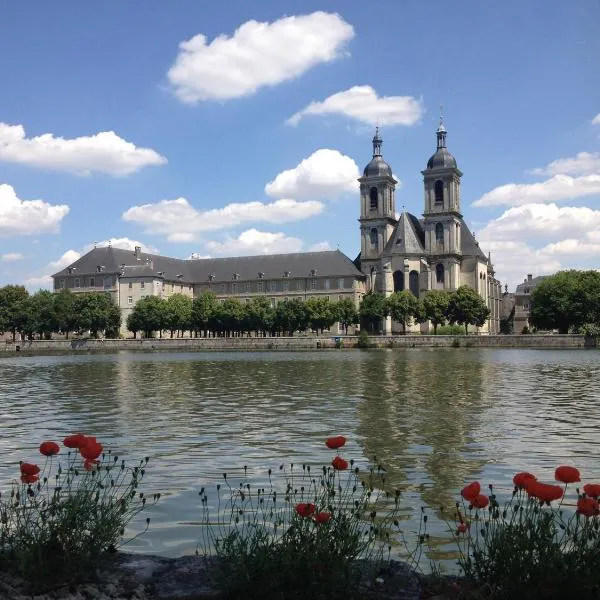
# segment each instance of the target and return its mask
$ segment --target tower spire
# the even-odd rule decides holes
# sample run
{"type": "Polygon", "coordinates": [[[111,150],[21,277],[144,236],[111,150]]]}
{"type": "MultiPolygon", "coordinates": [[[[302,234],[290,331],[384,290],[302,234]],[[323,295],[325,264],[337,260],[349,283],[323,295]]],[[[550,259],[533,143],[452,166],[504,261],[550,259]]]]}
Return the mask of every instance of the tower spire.
{"type": "Polygon", "coordinates": [[[380,156],[382,156],[381,149],[381,148],[383,141],[379,133],[379,126],[376,126],[376,131],[372,141],[373,147],[373,157],[380,156]]]}
{"type": "Polygon", "coordinates": [[[446,137],[447,131],[444,125],[443,105],[440,105],[440,120],[438,128],[436,132],[437,138],[437,147],[438,149],[446,147],[446,137]]]}

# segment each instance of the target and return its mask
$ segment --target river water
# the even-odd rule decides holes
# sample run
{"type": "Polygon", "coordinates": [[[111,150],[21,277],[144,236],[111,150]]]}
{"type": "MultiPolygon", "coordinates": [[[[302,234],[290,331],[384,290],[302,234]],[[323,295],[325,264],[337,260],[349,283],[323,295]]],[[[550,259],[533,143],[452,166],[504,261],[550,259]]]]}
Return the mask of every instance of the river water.
{"type": "Polygon", "coordinates": [[[190,353],[130,353],[54,356],[13,356],[0,358],[0,487],[5,490],[18,472],[18,460],[38,461],[37,446],[44,439],[59,439],[76,430],[94,436],[131,463],[149,455],[145,492],[161,491],[162,499],[146,513],[153,519],[149,532],[131,543],[130,550],[176,556],[194,552],[198,543],[200,511],[198,491],[222,481],[222,473],[239,474],[243,465],[259,477],[283,463],[329,464],[332,453],[322,443],[328,435],[343,434],[349,439],[343,455],[363,466],[375,454],[388,470],[388,484],[402,490],[402,511],[408,533],[417,529],[421,507],[429,507],[433,558],[449,557],[447,526],[434,517],[438,506],[452,507],[462,485],[473,479],[496,484],[501,493],[510,494],[513,473],[526,469],[549,481],[557,464],[574,464],[588,480],[600,481],[600,354],[594,350],[548,350],[398,349],[373,351],[190,353]]]}

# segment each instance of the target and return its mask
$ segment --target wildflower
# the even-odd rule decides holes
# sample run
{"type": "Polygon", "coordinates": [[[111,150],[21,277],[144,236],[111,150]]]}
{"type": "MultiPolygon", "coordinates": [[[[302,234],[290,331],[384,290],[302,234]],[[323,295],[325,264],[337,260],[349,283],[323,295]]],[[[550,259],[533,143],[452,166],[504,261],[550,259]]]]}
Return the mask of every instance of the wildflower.
{"type": "Polygon", "coordinates": [[[84,468],[86,471],[90,471],[94,469],[95,465],[99,463],[99,462],[100,461],[96,460],[85,459],[84,462],[84,468]]]}
{"type": "Polygon", "coordinates": [[[600,484],[585,484],[583,488],[586,495],[592,498],[596,498],[600,497],[600,484]]]}
{"type": "Polygon", "coordinates": [[[315,515],[314,520],[316,523],[323,524],[329,522],[332,516],[330,512],[320,512],[315,515]]]}
{"type": "Polygon", "coordinates": [[[78,449],[85,444],[87,437],[80,433],[76,433],[66,437],[63,441],[65,447],[78,449]]]}
{"type": "Polygon", "coordinates": [[[479,493],[476,497],[471,500],[471,504],[477,509],[482,509],[489,505],[489,499],[487,496],[480,494],[479,493]]]}
{"type": "Polygon", "coordinates": [[[588,497],[579,497],[577,504],[577,512],[582,515],[586,517],[592,517],[600,514],[600,507],[598,502],[596,499],[588,497]]]}
{"type": "Polygon", "coordinates": [[[340,435],[332,437],[326,439],[326,446],[330,449],[338,449],[344,446],[346,442],[346,437],[340,435]]]}
{"type": "Polygon", "coordinates": [[[470,502],[480,494],[481,488],[479,482],[472,482],[463,488],[461,492],[461,496],[466,500],[470,502]]]}
{"type": "Polygon", "coordinates": [[[458,534],[462,534],[460,533],[466,534],[469,528],[467,524],[463,522],[462,522],[458,524],[456,532],[458,534]]]}
{"type": "Polygon", "coordinates": [[[304,518],[307,518],[314,514],[315,508],[314,504],[310,503],[298,503],[295,508],[297,514],[304,518]]]}
{"type": "Polygon", "coordinates": [[[96,460],[101,454],[103,450],[102,444],[98,443],[95,438],[89,437],[91,438],[86,438],[85,444],[79,447],[80,453],[83,458],[89,460],[96,460]]]}
{"type": "Polygon", "coordinates": [[[348,467],[348,462],[339,456],[337,456],[332,460],[332,465],[335,470],[346,470],[348,467]]]}
{"type": "Polygon", "coordinates": [[[551,503],[551,501],[560,499],[563,495],[563,491],[562,487],[555,485],[547,484],[536,481],[528,484],[526,490],[529,496],[537,498],[543,502],[551,503]]]}
{"type": "Polygon", "coordinates": [[[38,481],[39,480],[39,476],[34,474],[31,475],[27,474],[22,474],[20,478],[23,483],[28,484],[32,484],[38,481]]]}
{"type": "Polygon", "coordinates": [[[52,456],[58,454],[60,450],[60,448],[58,444],[52,441],[45,441],[40,445],[39,449],[41,454],[47,456],[52,456]]]}
{"type": "Polygon", "coordinates": [[[536,477],[530,473],[526,472],[518,472],[513,478],[513,482],[516,487],[520,489],[525,489],[530,482],[537,481],[536,477]]]}
{"type": "Polygon", "coordinates": [[[26,463],[22,462],[20,465],[20,470],[22,475],[27,475],[32,476],[36,475],[40,472],[40,468],[38,465],[26,463]]]}
{"type": "Polygon", "coordinates": [[[566,484],[573,483],[581,481],[579,472],[576,468],[569,466],[559,466],[555,472],[555,480],[560,481],[566,484]]]}

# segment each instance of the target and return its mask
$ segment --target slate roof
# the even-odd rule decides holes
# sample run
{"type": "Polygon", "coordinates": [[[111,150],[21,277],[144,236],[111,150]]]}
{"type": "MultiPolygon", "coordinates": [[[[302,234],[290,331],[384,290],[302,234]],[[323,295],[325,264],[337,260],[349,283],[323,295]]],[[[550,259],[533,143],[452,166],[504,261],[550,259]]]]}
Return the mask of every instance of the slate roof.
{"type": "Polygon", "coordinates": [[[283,277],[285,271],[289,271],[289,277],[310,277],[312,269],[316,270],[316,276],[339,276],[364,277],[351,260],[339,250],[314,252],[202,259],[179,259],[141,252],[138,259],[133,251],[110,247],[94,248],[72,264],[53,275],[54,278],[69,275],[83,275],[123,273],[125,277],[151,276],[191,283],[207,281],[210,274],[214,275],[213,281],[232,281],[234,272],[239,275],[239,280],[253,280],[258,278],[258,273],[263,272],[265,279],[283,277]],[[97,270],[100,264],[104,267],[102,271],[97,270]]]}
{"type": "Polygon", "coordinates": [[[463,256],[475,256],[482,259],[487,262],[488,258],[479,246],[479,245],[475,238],[464,221],[460,219],[461,227],[461,249],[463,256]]]}
{"type": "Polygon", "coordinates": [[[524,290],[528,288],[530,292],[545,279],[550,276],[547,275],[543,276],[538,276],[524,282],[516,286],[516,294],[524,294],[525,292],[524,290]]]}
{"type": "Polygon", "coordinates": [[[391,237],[383,253],[384,254],[396,254],[409,255],[414,254],[423,256],[425,252],[424,243],[424,231],[420,222],[415,216],[405,211],[401,213],[397,224],[391,237]]]}

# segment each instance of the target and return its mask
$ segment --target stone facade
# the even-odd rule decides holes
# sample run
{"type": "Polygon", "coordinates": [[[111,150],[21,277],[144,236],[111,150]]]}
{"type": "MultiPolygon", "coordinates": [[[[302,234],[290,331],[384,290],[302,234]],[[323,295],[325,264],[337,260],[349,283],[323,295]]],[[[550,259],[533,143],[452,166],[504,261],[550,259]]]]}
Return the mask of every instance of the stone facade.
{"type": "Polygon", "coordinates": [[[517,285],[514,297],[514,333],[521,333],[525,327],[529,330],[532,330],[531,315],[531,294],[536,287],[548,276],[539,276],[535,278],[529,273],[523,283],[517,285]]]}

